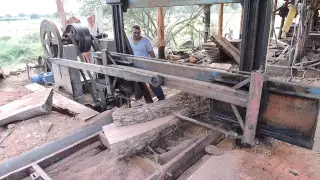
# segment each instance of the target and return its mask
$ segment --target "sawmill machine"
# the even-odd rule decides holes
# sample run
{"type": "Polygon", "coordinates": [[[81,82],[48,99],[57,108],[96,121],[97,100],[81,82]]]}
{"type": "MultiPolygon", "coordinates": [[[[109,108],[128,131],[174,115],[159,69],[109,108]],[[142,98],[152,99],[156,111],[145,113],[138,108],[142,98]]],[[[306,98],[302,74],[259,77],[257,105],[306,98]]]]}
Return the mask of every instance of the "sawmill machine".
{"type": "MultiPolygon", "coordinates": [[[[94,106],[106,110],[130,101],[130,97],[134,94],[134,86],[148,84],[156,87],[163,86],[208,98],[210,98],[210,109],[207,113],[208,121],[218,121],[227,124],[235,133],[223,129],[215,128],[219,131],[240,140],[244,144],[254,144],[256,136],[271,137],[296,145],[310,149],[313,147],[319,112],[320,88],[311,86],[280,81],[268,76],[265,72],[270,30],[270,24],[272,13],[272,1],[268,0],[178,0],[172,1],[150,0],[107,0],[106,3],[112,7],[114,35],[114,40],[107,39],[104,34],[91,35],[87,27],[80,24],[69,24],[61,36],[55,25],[48,21],[43,21],[41,25],[41,41],[44,48],[46,59],[51,63],[56,83],[70,90],[76,100],[80,101],[83,91],[82,83],[92,96],[94,106]],[[166,60],[134,56],[124,30],[123,15],[128,8],[141,8],[167,6],[210,4],[215,3],[242,3],[244,10],[243,30],[241,44],[241,54],[240,71],[228,71],[199,65],[183,64],[166,60]],[[87,57],[92,57],[89,62],[87,57]]],[[[150,98],[148,92],[144,89],[144,98],[150,98]]],[[[179,118],[192,118],[181,116],[179,118]]]]}

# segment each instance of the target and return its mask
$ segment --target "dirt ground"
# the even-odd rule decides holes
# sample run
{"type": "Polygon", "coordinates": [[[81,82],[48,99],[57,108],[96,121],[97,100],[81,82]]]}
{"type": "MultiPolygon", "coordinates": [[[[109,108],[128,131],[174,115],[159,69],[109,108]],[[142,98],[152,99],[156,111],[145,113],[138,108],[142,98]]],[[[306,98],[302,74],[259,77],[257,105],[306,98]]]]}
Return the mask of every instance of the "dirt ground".
{"type": "MultiPolygon", "coordinates": [[[[12,132],[1,144],[0,151],[0,162],[22,153],[30,150],[47,142],[55,140],[73,132],[78,129],[87,125],[91,123],[90,121],[86,122],[86,123],[80,120],[70,116],[64,115],[54,111],[47,115],[38,116],[21,122],[16,122],[12,132]],[[49,132],[47,133],[43,130],[38,120],[53,123],[53,125],[49,132]]],[[[0,82],[0,106],[10,102],[18,99],[23,96],[32,92],[23,86],[32,83],[28,80],[26,72],[23,72],[19,75],[12,75],[8,78],[0,82]]],[[[3,127],[0,131],[0,136],[2,131],[6,131],[3,127]]]]}
{"type": "Polygon", "coordinates": [[[35,117],[28,120],[16,123],[14,128],[12,132],[4,141],[1,145],[0,152],[0,162],[22,153],[30,150],[36,147],[44,144],[47,142],[55,140],[69,134],[82,127],[89,124],[75,118],[58,113],[58,112],[53,111],[48,115],[44,115],[35,117]],[[38,120],[40,120],[53,123],[53,125],[49,132],[47,133],[43,130],[38,120]]]}
{"type": "MultiPolygon", "coordinates": [[[[221,149],[225,151],[225,154],[217,159],[218,164],[212,164],[212,166],[217,165],[221,166],[222,162],[227,164],[228,167],[232,167],[236,171],[229,172],[235,174],[236,179],[255,179],[268,180],[272,179],[301,180],[316,180],[320,179],[320,155],[319,153],[282,142],[277,141],[275,145],[267,146],[264,142],[252,148],[248,149],[241,149],[239,148],[232,150],[232,143],[230,139],[226,139],[217,145],[221,149]]],[[[219,171],[218,174],[224,173],[223,171],[219,171]]]]}
{"type": "Polygon", "coordinates": [[[27,75],[26,73],[23,73],[19,75],[13,75],[6,79],[1,81],[0,84],[0,106],[1,106],[10,102],[16,100],[29,93],[32,93],[27,89],[23,86],[28,84],[28,80],[27,75]]]}
{"type": "MultiPolygon", "coordinates": [[[[224,176],[227,172],[233,179],[260,179],[264,180],[275,179],[320,179],[320,152],[312,151],[277,141],[274,145],[268,146],[262,143],[251,149],[238,149],[232,150],[232,142],[229,140],[225,140],[218,144],[219,148],[223,149],[225,153],[217,158],[216,165],[222,167],[223,162],[231,171],[222,170],[215,173],[221,174],[222,180],[230,176],[224,176]]],[[[50,115],[40,116],[31,119],[27,121],[17,123],[12,132],[1,145],[5,148],[0,148],[0,162],[9,158],[22,153],[47,142],[63,136],[85,125],[85,123],[79,121],[75,118],[60,114],[53,111],[50,115]],[[53,126],[48,134],[40,126],[39,120],[52,122],[53,126]]],[[[108,152],[105,151],[78,164],[53,178],[56,179],[109,179],[113,180],[132,179],[145,179],[149,174],[145,172],[132,162],[127,160],[121,161],[112,160],[108,152]],[[72,171],[74,175],[70,175],[72,171]]],[[[144,105],[143,109],[139,104],[132,109],[120,108],[114,111],[115,119],[119,121],[121,125],[126,125],[130,124],[138,119],[145,119],[149,120],[165,116],[177,110],[181,110],[180,106],[189,109],[187,113],[192,114],[196,113],[191,109],[197,109],[199,104],[203,104],[207,101],[199,97],[195,97],[175,90],[170,90],[166,89],[167,100],[157,102],[154,104],[144,105]],[[160,109],[160,111],[152,112],[156,109],[160,109]]],[[[18,99],[26,94],[31,93],[23,86],[29,83],[26,76],[26,72],[19,75],[13,75],[0,83],[0,105],[3,105],[14,100],[18,99]]],[[[198,131],[196,127],[193,132],[196,134],[198,131]]],[[[206,109],[205,105],[199,109],[206,109]]]]}

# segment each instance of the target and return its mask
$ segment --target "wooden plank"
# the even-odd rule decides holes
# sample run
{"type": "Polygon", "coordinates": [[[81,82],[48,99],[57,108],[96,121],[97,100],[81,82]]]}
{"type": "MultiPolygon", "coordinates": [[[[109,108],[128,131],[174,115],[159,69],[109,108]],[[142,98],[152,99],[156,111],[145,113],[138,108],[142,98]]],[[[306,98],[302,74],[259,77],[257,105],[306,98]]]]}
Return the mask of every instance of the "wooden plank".
{"type": "Polygon", "coordinates": [[[240,64],[240,50],[239,50],[231,43],[225,38],[219,35],[212,35],[211,38],[212,41],[216,43],[219,47],[220,48],[231,58],[239,64],[240,64]]]}
{"type": "Polygon", "coordinates": [[[167,128],[174,125],[178,123],[179,120],[173,116],[167,116],[167,117],[128,126],[124,126],[118,127],[114,123],[104,126],[103,129],[108,141],[108,148],[110,148],[112,153],[118,158],[121,158],[131,156],[143,149],[147,144],[157,139],[161,132],[167,128]]]}
{"type": "MultiPolygon", "coordinates": [[[[62,110],[66,110],[76,115],[74,116],[84,121],[86,121],[100,113],[96,111],[83,105],[69,99],[60,94],[56,93],[53,93],[53,106],[59,110],[64,111],[62,110]]],[[[32,91],[37,92],[35,91],[46,89],[46,88],[38,84],[34,83],[30,84],[25,86],[25,87],[32,91]]]]}
{"type": "MultiPolygon", "coordinates": [[[[211,133],[199,139],[193,144],[184,150],[178,155],[153,174],[146,179],[149,180],[170,179],[175,179],[178,177],[192,165],[205,154],[205,147],[208,145],[213,144],[217,144],[216,140],[221,138],[220,137],[224,135],[221,133],[212,131],[211,133]]],[[[220,124],[219,126],[220,128],[224,125],[220,124]]]]}
{"type": "Polygon", "coordinates": [[[160,165],[153,161],[147,158],[139,156],[134,156],[129,159],[131,160],[137,164],[138,164],[139,167],[145,171],[149,173],[153,173],[160,168],[160,165]]]}
{"type": "Polygon", "coordinates": [[[16,121],[26,120],[33,117],[49,113],[51,112],[52,104],[52,98],[53,92],[52,88],[51,88],[40,91],[24,96],[18,100],[9,103],[5,105],[0,107],[0,126],[3,125],[16,121]]]}
{"type": "Polygon", "coordinates": [[[246,118],[244,127],[243,132],[244,130],[243,136],[242,143],[254,145],[255,136],[256,132],[256,128],[258,119],[261,98],[262,92],[263,87],[264,77],[261,73],[256,72],[252,72],[251,75],[250,89],[249,91],[248,104],[246,114],[246,118]]]}
{"type": "Polygon", "coordinates": [[[49,173],[55,169],[59,168],[59,167],[64,165],[68,163],[68,162],[73,160],[93,150],[94,149],[101,147],[101,143],[98,141],[95,142],[87,146],[82,148],[70,155],[55,163],[45,168],[45,170],[49,173]]]}
{"type": "Polygon", "coordinates": [[[39,172],[39,176],[40,175],[42,179],[47,180],[52,180],[41,167],[37,164],[33,164],[32,167],[38,174],[39,172]]]}

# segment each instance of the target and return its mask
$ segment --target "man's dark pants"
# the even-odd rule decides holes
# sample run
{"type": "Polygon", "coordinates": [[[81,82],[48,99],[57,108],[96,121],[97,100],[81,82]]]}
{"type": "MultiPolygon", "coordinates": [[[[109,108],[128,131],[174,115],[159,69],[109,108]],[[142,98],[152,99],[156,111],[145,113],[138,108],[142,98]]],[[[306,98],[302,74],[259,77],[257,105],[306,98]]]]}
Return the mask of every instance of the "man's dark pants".
{"type": "MultiPolygon", "coordinates": [[[[151,84],[150,87],[158,99],[159,100],[164,100],[165,98],[165,96],[161,87],[162,86],[157,87],[153,87],[151,84]]],[[[142,98],[142,92],[141,87],[137,84],[139,83],[135,83],[135,99],[138,100],[142,98]]]]}

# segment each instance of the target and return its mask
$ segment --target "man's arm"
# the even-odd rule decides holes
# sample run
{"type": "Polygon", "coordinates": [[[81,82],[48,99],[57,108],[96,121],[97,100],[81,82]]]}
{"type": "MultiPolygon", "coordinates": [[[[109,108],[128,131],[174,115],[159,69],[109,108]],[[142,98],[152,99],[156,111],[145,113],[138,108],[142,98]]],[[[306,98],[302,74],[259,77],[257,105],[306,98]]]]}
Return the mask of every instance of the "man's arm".
{"type": "Polygon", "coordinates": [[[154,53],[152,45],[150,40],[148,38],[147,40],[147,45],[146,43],[147,49],[147,50],[151,58],[156,58],[155,53],[154,53]]]}
{"type": "Polygon", "coordinates": [[[153,50],[149,52],[150,57],[152,58],[156,58],[154,51],[153,50]]]}

